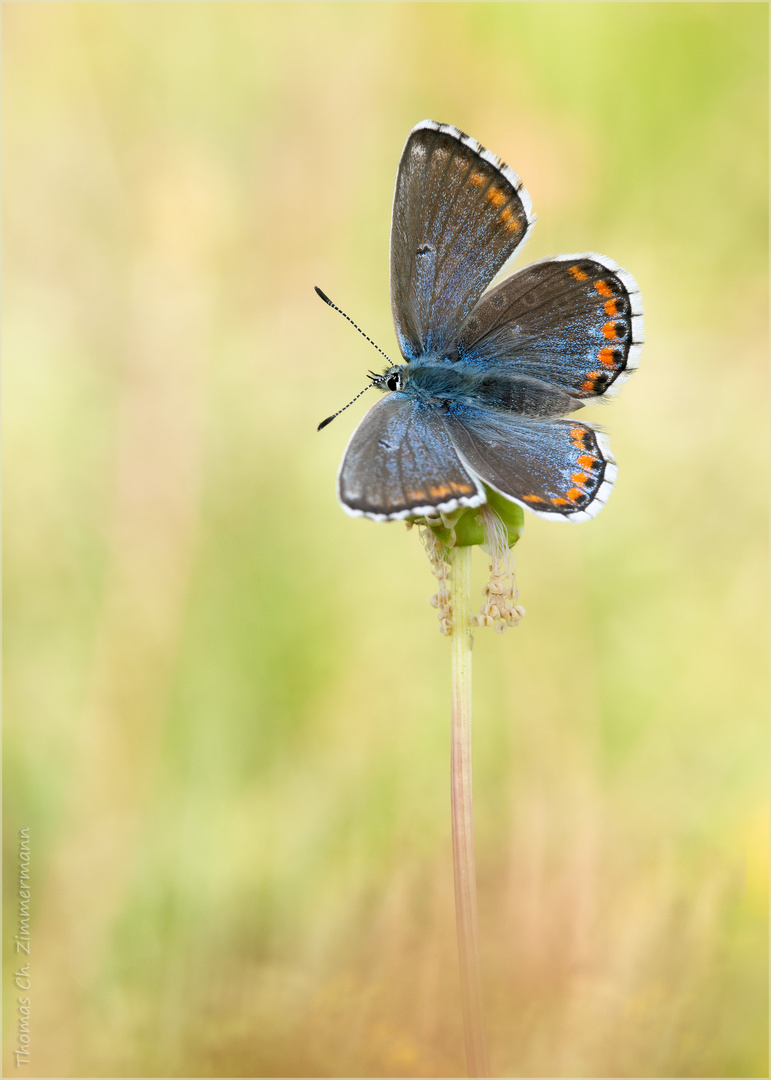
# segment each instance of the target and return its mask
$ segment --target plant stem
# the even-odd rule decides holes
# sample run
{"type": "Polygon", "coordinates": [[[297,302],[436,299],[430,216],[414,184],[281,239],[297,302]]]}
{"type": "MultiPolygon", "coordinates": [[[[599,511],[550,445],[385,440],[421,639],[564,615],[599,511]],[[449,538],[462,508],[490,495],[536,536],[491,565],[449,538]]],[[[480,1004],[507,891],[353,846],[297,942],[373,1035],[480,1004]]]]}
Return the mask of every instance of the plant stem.
{"type": "Polygon", "coordinates": [[[450,549],[452,613],[452,743],[451,758],[452,826],[456,921],[459,955],[464,1031],[468,1073],[470,1077],[490,1077],[490,1072],[484,1026],[479,958],[477,902],[474,847],[472,790],[471,717],[471,634],[470,619],[471,545],[450,549]]]}

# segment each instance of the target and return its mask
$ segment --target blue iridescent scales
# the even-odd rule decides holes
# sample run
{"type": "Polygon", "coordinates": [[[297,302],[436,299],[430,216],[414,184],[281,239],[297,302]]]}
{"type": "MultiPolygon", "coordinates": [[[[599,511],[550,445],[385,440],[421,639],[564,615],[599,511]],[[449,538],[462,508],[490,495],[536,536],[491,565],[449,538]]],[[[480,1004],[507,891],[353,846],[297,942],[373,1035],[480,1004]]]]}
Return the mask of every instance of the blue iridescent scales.
{"type": "Polygon", "coordinates": [[[589,400],[614,392],[637,366],[644,337],[640,292],[632,276],[608,258],[595,253],[562,255],[532,264],[487,288],[522,243],[535,221],[531,201],[517,174],[457,128],[425,120],[410,132],[397,173],[391,232],[391,289],[393,318],[404,362],[389,368],[378,385],[387,395],[369,410],[349,441],[338,475],[338,498],[347,513],[380,521],[437,515],[486,502],[485,485],[540,516],[555,520],[584,521],[596,515],[605,503],[618,475],[607,437],[589,424],[569,418],[589,400]]]}

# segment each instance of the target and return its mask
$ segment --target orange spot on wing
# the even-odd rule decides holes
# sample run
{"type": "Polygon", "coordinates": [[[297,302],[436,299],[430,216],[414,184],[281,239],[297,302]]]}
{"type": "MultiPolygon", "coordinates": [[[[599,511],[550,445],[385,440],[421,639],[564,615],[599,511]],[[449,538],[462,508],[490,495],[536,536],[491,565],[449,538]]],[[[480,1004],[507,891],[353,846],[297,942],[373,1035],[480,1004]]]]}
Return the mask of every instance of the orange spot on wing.
{"type": "Polygon", "coordinates": [[[586,391],[592,391],[595,386],[595,380],[599,378],[600,372],[598,371],[592,371],[587,374],[586,380],[582,383],[581,388],[586,391]]]}
{"type": "Polygon", "coordinates": [[[575,502],[579,498],[581,497],[582,493],[580,489],[576,487],[572,487],[567,493],[567,497],[571,502],[575,502]]]}
{"type": "Polygon", "coordinates": [[[575,484],[582,485],[586,483],[587,477],[584,473],[577,472],[571,475],[571,479],[575,484]]]}
{"type": "Polygon", "coordinates": [[[619,312],[617,301],[614,299],[610,299],[605,302],[604,307],[605,311],[608,316],[616,316],[619,312]]]}
{"type": "Polygon", "coordinates": [[[522,497],[526,501],[536,503],[543,503],[546,501],[541,497],[534,494],[527,494],[522,497]]]}
{"type": "MultiPolygon", "coordinates": [[[[577,459],[577,464],[581,467],[585,469],[591,468],[595,460],[593,456],[589,454],[582,454],[577,459]]],[[[572,479],[577,479],[574,475],[572,479]]]]}
{"type": "Polygon", "coordinates": [[[551,499],[551,503],[556,506],[567,506],[570,504],[566,498],[554,497],[551,499]]]}
{"type": "Polygon", "coordinates": [[[429,488],[429,495],[433,498],[441,498],[451,494],[453,489],[446,485],[437,485],[429,488]]]}
{"type": "Polygon", "coordinates": [[[499,216],[499,221],[506,226],[507,231],[518,232],[521,228],[521,224],[514,215],[510,208],[506,207],[499,216]]]}
{"type": "Polygon", "coordinates": [[[410,500],[418,501],[426,499],[426,493],[423,491],[411,491],[407,493],[407,498],[410,500]]]}
{"type": "Polygon", "coordinates": [[[608,347],[604,347],[599,351],[598,358],[603,365],[607,367],[616,367],[616,362],[614,350],[608,347]]]}
{"type": "Polygon", "coordinates": [[[607,339],[612,340],[616,340],[616,328],[614,323],[608,322],[603,326],[602,330],[603,334],[607,339]]]}
{"type": "Polygon", "coordinates": [[[600,295],[608,297],[613,296],[613,290],[609,286],[606,281],[602,280],[594,282],[594,287],[600,295]]]}
{"type": "Polygon", "coordinates": [[[469,181],[473,186],[477,187],[481,187],[486,181],[485,175],[480,172],[475,172],[470,175],[469,181]]]}
{"type": "Polygon", "coordinates": [[[486,198],[495,206],[501,206],[508,201],[508,196],[500,188],[492,187],[486,192],[486,198]]]}
{"type": "Polygon", "coordinates": [[[577,281],[582,282],[588,280],[589,275],[580,269],[576,264],[568,268],[568,273],[577,281]]]}

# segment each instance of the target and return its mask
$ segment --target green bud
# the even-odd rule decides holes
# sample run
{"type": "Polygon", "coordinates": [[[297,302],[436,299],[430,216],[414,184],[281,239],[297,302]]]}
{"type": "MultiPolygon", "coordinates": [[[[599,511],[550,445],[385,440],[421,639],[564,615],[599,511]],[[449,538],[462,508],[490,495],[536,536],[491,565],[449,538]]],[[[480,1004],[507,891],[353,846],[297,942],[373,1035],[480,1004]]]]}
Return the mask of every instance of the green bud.
{"type": "MultiPolygon", "coordinates": [[[[427,526],[439,541],[447,547],[482,546],[488,541],[479,508],[461,508],[449,514],[442,514],[440,523],[424,519],[416,519],[415,523],[427,526]]],[[[524,513],[523,508],[485,485],[487,502],[501,520],[508,534],[508,548],[513,547],[520,537],[524,526],[524,513]]]]}

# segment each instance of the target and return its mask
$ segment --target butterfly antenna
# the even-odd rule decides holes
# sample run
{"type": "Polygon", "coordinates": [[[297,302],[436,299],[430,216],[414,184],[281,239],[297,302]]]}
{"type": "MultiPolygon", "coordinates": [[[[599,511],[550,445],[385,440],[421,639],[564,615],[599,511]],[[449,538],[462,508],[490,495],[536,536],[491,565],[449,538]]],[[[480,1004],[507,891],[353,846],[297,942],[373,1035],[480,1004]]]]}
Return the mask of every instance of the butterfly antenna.
{"type": "Polygon", "coordinates": [[[319,431],[325,427],[342,412],[346,410],[351,405],[363,394],[379,382],[380,378],[374,380],[354,397],[348,404],[324,420],[318,425],[317,430],[319,431]]]}
{"type": "MultiPolygon", "coordinates": [[[[392,367],[392,362],[385,352],[341,309],[316,285],[315,290],[319,297],[329,306],[338,312],[356,328],[362,336],[380,352],[392,367]]],[[[316,430],[320,430],[325,427],[342,412],[355,402],[365,392],[382,381],[385,377],[369,371],[372,382],[355,396],[348,404],[321,422],[316,430]]]]}
{"type": "Polygon", "coordinates": [[[341,309],[331,301],[331,299],[317,286],[315,286],[315,291],[320,298],[328,305],[340,314],[354,326],[363,337],[381,353],[391,366],[394,366],[392,361],[378,345],[341,309]]]}

